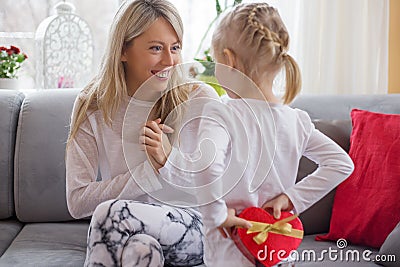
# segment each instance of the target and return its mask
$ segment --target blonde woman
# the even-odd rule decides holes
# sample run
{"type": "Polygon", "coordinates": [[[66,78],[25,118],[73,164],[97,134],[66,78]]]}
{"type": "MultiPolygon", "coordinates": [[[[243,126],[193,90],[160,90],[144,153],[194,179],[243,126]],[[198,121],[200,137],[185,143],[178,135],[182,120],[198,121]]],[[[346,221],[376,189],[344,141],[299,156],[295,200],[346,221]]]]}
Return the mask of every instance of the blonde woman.
{"type": "MultiPolygon", "coordinates": [[[[108,44],[99,73],[93,80],[79,95],[74,106],[70,134],[66,151],[67,203],[71,215],[76,218],[92,217],[88,235],[87,253],[85,266],[164,266],[164,264],[175,266],[194,266],[202,263],[203,250],[200,214],[196,210],[165,205],[154,199],[150,195],[157,195],[165,189],[159,174],[159,169],[163,167],[172,148],[163,133],[171,130],[163,124],[171,111],[184,102],[196,98],[219,98],[212,89],[203,85],[193,86],[179,86],[175,89],[165,92],[167,85],[175,82],[172,77],[172,67],[181,62],[181,52],[183,28],[181,19],[175,7],[166,0],[137,0],[125,2],[117,12],[112,25],[108,44]],[[133,121],[133,136],[128,136],[131,147],[129,161],[124,156],[124,148],[122,138],[125,112],[133,121]],[[150,78],[151,84],[139,93],[139,88],[150,78]],[[155,105],[149,100],[149,96],[161,96],[155,105]],[[151,152],[147,158],[144,148],[151,152]]],[[[179,197],[170,194],[170,198],[179,197]]]]}

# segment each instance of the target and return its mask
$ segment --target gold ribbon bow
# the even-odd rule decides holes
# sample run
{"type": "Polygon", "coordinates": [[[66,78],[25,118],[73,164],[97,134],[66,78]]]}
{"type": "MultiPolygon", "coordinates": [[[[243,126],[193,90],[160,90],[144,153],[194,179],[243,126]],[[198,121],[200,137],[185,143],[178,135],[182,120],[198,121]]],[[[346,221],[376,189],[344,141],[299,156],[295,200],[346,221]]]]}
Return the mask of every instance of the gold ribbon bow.
{"type": "Polygon", "coordinates": [[[259,245],[263,243],[267,240],[269,232],[302,239],[304,234],[302,230],[292,229],[292,225],[288,223],[298,217],[298,215],[294,215],[278,221],[272,224],[259,222],[249,221],[253,226],[247,230],[247,234],[256,233],[260,233],[252,238],[259,245]]]}

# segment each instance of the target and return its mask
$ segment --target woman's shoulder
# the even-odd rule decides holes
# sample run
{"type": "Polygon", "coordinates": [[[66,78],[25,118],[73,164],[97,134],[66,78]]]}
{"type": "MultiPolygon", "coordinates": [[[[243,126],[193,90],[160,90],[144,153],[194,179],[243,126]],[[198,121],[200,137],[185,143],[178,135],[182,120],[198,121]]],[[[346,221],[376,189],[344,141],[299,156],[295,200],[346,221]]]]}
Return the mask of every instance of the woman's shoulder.
{"type": "Polygon", "coordinates": [[[83,106],[87,105],[87,102],[90,101],[89,105],[86,110],[86,115],[87,117],[91,116],[96,113],[98,113],[99,110],[96,103],[94,99],[91,99],[90,95],[84,90],[83,90],[79,92],[75,100],[74,106],[73,108],[74,112],[77,112],[82,109],[83,106]]]}

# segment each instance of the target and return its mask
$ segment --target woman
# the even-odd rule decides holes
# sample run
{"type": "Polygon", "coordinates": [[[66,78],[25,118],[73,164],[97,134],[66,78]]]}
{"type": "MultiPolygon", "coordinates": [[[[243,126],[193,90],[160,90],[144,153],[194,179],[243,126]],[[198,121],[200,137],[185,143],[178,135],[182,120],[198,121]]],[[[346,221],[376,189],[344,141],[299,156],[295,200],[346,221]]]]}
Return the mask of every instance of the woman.
{"type": "MultiPolygon", "coordinates": [[[[187,100],[218,97],[212,89],[203,85],[197,86],[171,86],[179,83],[172,68],[181,61],[181,51],[183,28],[181,19],[175,7],[166,0],[137,0],[125,2],[117,12],[111,28],[109,41],[99,73],[77,98],[72,115],[71,129],[66,152],[67,202],[71,215],[77,219],[93,215],[88,234],[88,245],[85,266],[161,266],[165,264],[177,266],[194,266],[202,263],[203,248],[200,215],[196,210],[169,206],[162,204],[151,196],[158,195],[168,186],[160,179],[158,171],[165,163],[171,149],[164,132],[171,130],[163,124],[170,113],[187,100]],[[128,117],[129,131],[125,132],[124,118],[128,117]],[[143,147],[152,152],[147,160],[143,147]],[[165,90],[168,86],[175,89],[165,90]],[[101,179],[97,178],[100,171],[101,179]],[[160,97],[154,104],[154,99],[160,97]]],[[[176,115],[174,121],[179,121],[176,115]]]]}

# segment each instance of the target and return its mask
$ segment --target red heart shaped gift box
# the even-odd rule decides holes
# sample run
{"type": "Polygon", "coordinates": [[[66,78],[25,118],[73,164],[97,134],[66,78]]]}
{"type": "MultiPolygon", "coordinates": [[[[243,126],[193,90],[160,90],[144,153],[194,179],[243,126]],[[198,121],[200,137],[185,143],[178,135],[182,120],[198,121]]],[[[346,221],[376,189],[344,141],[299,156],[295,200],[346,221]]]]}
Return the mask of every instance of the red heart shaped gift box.
{"type": "Polygon", "coordinates": [[[255,264],[258,261],[267,267],[273,266],[289,256],[291,252],[298,248],[303,238],[303,225],[298,217],[289,212],[282,212],[279,220],[276,219],[270,214],[263,209],[256,207],[249,207],[242,211],[238,216],[251,222],[252,226],[250,229],[238,228],[236,233],[233,237],[234,242],[239,249],[249,260],[255,264]]]}

